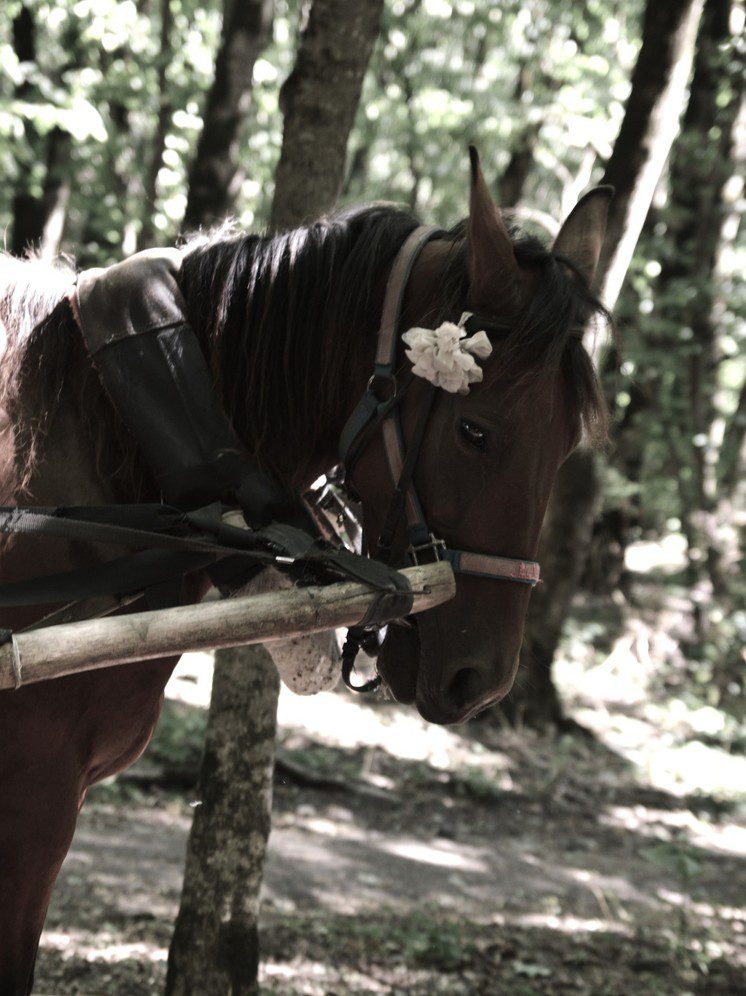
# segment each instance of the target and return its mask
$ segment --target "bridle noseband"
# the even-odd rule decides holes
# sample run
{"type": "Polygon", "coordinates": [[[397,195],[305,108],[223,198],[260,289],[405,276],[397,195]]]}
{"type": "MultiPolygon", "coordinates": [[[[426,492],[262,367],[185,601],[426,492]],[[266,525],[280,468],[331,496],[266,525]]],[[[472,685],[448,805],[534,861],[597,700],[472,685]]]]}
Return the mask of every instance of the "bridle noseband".
{"type": "MultiPolygon", "coordinates": [[[[421,226],[414,230],[405,241],[393,264],[386,287],[373,374],[362,398],[347,421],[340,438],[340,460],[348,479],[352,467],[379,428],[383,437],[385,453],[394,489],[373,556],[390,564],[394,539],[403,517],[406,522],[407,543],[406,562],[410,565],[444,560],[450,563],[455,573],[499,580],[514,581],[534,587],[540,580],[540,567],[537,561],[505,557],[487,553],[450,549],[429,528],[413,483],[414,472],[437,390],[432,384],[427,384],[427,394],[407,447],[404,440],[398,406],[407,388],[399,390],[395,369],[398,333],[404,296],[413,267],[422,249],[440,230],[430,226],[421,226]]],[[[343,674],[348,685],[355,656],[367,633],[362,626],[350,631],[343,653],[343,674]]],[[[466,311],[458,324],[463,327],[475,326],[475,317],[466,311]]],[[[379,678],[355,690],[365,691],[381,682],[379,678]]]]}

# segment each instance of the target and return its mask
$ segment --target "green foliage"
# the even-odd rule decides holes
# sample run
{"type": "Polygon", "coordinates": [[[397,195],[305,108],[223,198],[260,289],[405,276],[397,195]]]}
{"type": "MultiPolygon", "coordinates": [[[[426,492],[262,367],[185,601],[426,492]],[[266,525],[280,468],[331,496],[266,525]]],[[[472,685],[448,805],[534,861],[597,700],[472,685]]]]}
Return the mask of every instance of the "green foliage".
{"type": "Polygon", "coordinates": [[[702,874],[703,868],[702,861],[697,857],[696,852],[687,842],[681,841],[660,842],[643,849],[642,853],[649,860],[663,868],[685,883],[695,880],[702,874]]]}
{"type": "MultiPolygon", "coordinates": [[[[556,217],[575,196],[575,175],[595,163],[596,176],[619,124],[629,71],[635,53],[638,3],[626,6],[613,0],[572,5],[545,0],[493,4],[485,0],[389,0],[350,145],[350,165],[344,197],[348,201],[379,198],[402,201],[436,222],[452,224],[466,212],[468,142],[480,145],[489,177],[497,179],[507,164],[513,146],[528,123],[541,129],[525,198],[556,217]]],[[[188,165],[200,130],[204,95],[211,82],[223,3],[171,0],[173,22],[165,52],[160,45],[162,2],[118,0],[24,0],[36,27],[36,60],[20,63],[14,51],[12,23],[22,4],[12,3],[0,27],[0,162],[6,182],[0,191],[0,222],[11,223],[13,192],[20,183],[38,197],[44,180],[45,141],[51,129],[60,128],[73,138],[69,169],[73,185],[63,246],[85,262],[106,262],[136,247],[146,205],[144,200],[158,110],[163,101],[171,111],[164,152],[158,168],[158,202],[154,221],[159,240],[173,242],[185,208],[188,165]],[[159,93],[158,69],[166,60],[166,92],[159,93]]],[[[272,42],[258,59],[242,154],[245,174],[236,206],[242,224],[261,227],[266,222],[282,131],[278,89],[293,65],[299,13],[297,0],[277,0],[272,42]]]]}
{"type": "MultiPolygon", "coordinates": [[[[349,943],[358,944],[367,949],[385,952],[389,959],[446,973],[455,972],[468,965],[475,955],[475,946],[469,934],[471,925],[446,918],[435,911],[424,910],[407,916],[396,916],[384,921],[345,918],[343,929],[349,943]]],[[[328,926],[321,921],[312,920],[308,923],[311,930],[329,930],[328,926]]]]}
{"type": "Polygon", "coordinates": [[[488,176],[497,179],[505,168],[518,136],[529,123],[541,128],[526,199],[556,216],[566,207],[577,172],[610,145],[620,123],[627,76],[635,45],[626,34],[634,25],[637,4],[629,5],[624,13],[617,4],[564,5],[545,0],[496,4],[466,0],[393,0],[387,7],[380,42],[369,72],[352,142],[351,170],[346,195],[353,199],[372,197],[397,200],[447,226],[465,213],[467,190],[466,147],[471,141],[480,146],[488,176]]]}
{"type": "Polygon", "coordinates": [[[196,784],[199,775],[207,720],[207,715],[205,711],[177,701],[167,700],[153,738],[148,747],[147,759],[163,769],[165,780],[190,786],[196,784]]]}

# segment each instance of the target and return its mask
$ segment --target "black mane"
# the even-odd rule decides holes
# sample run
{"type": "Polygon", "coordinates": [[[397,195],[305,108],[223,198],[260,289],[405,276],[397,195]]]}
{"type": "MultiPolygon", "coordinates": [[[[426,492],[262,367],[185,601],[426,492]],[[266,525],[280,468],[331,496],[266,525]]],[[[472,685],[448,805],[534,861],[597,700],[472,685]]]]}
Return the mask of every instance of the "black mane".
{"type": "Polygon", "coordinates": [[[275,468],[300,479],[329,426],[336,423],[351,403],[350,376],[360,362],[361,349],[371,354],[383,296],[383,277],[406,237],[419,223],[412,215],[381,204],[339,212],[302,228],[274,236],[241,235],[226,239],[221,232],[186,255],[181,280],[193,325],[204,337],[225,406],[239,435],[256,454],[279,453],[275,468]]]}

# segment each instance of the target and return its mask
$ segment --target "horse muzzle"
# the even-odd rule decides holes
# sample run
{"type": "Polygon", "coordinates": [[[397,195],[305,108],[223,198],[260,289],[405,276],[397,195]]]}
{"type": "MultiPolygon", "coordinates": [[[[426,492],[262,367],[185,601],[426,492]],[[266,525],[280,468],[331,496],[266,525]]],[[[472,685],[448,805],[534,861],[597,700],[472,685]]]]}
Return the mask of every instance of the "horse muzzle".
{"type": "Polygon", "coordinates": [[[465,722],[504,698],[512,685],[515,672],[515,661],[504,667],[497,666],[490,656],[476,653],[465,655],[463,646],[451,652],[437,621],[437,610],[431,610],[411,618],[411,628],[390,627],[378,659],[378,670],[386,686],[397,701],[406,704],[414,703],[424,720],[440,725],[451,725],[465,722]]]}

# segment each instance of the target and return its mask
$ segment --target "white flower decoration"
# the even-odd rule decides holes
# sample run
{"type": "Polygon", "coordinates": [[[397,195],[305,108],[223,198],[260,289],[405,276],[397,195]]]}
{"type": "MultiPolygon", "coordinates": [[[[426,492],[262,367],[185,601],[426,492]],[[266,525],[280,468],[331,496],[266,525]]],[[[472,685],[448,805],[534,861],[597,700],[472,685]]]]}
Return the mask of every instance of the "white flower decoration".
{"type": "MultiPolygon", "coordinates": [[[[459,325],[449,322],[445,322],[436,329],[412,328],[401,336],[407,346],[406,355],[412,362],[414,374],[451,393],[468,394],[470,384],[483,381],[483,372],[477,361],[487,359],[492,354],[492,346],[485,331],[478,331],[468,338],[466,331],[459,325]]],[[[464,315],[462,322],[469,316],[464,315]]]]}

